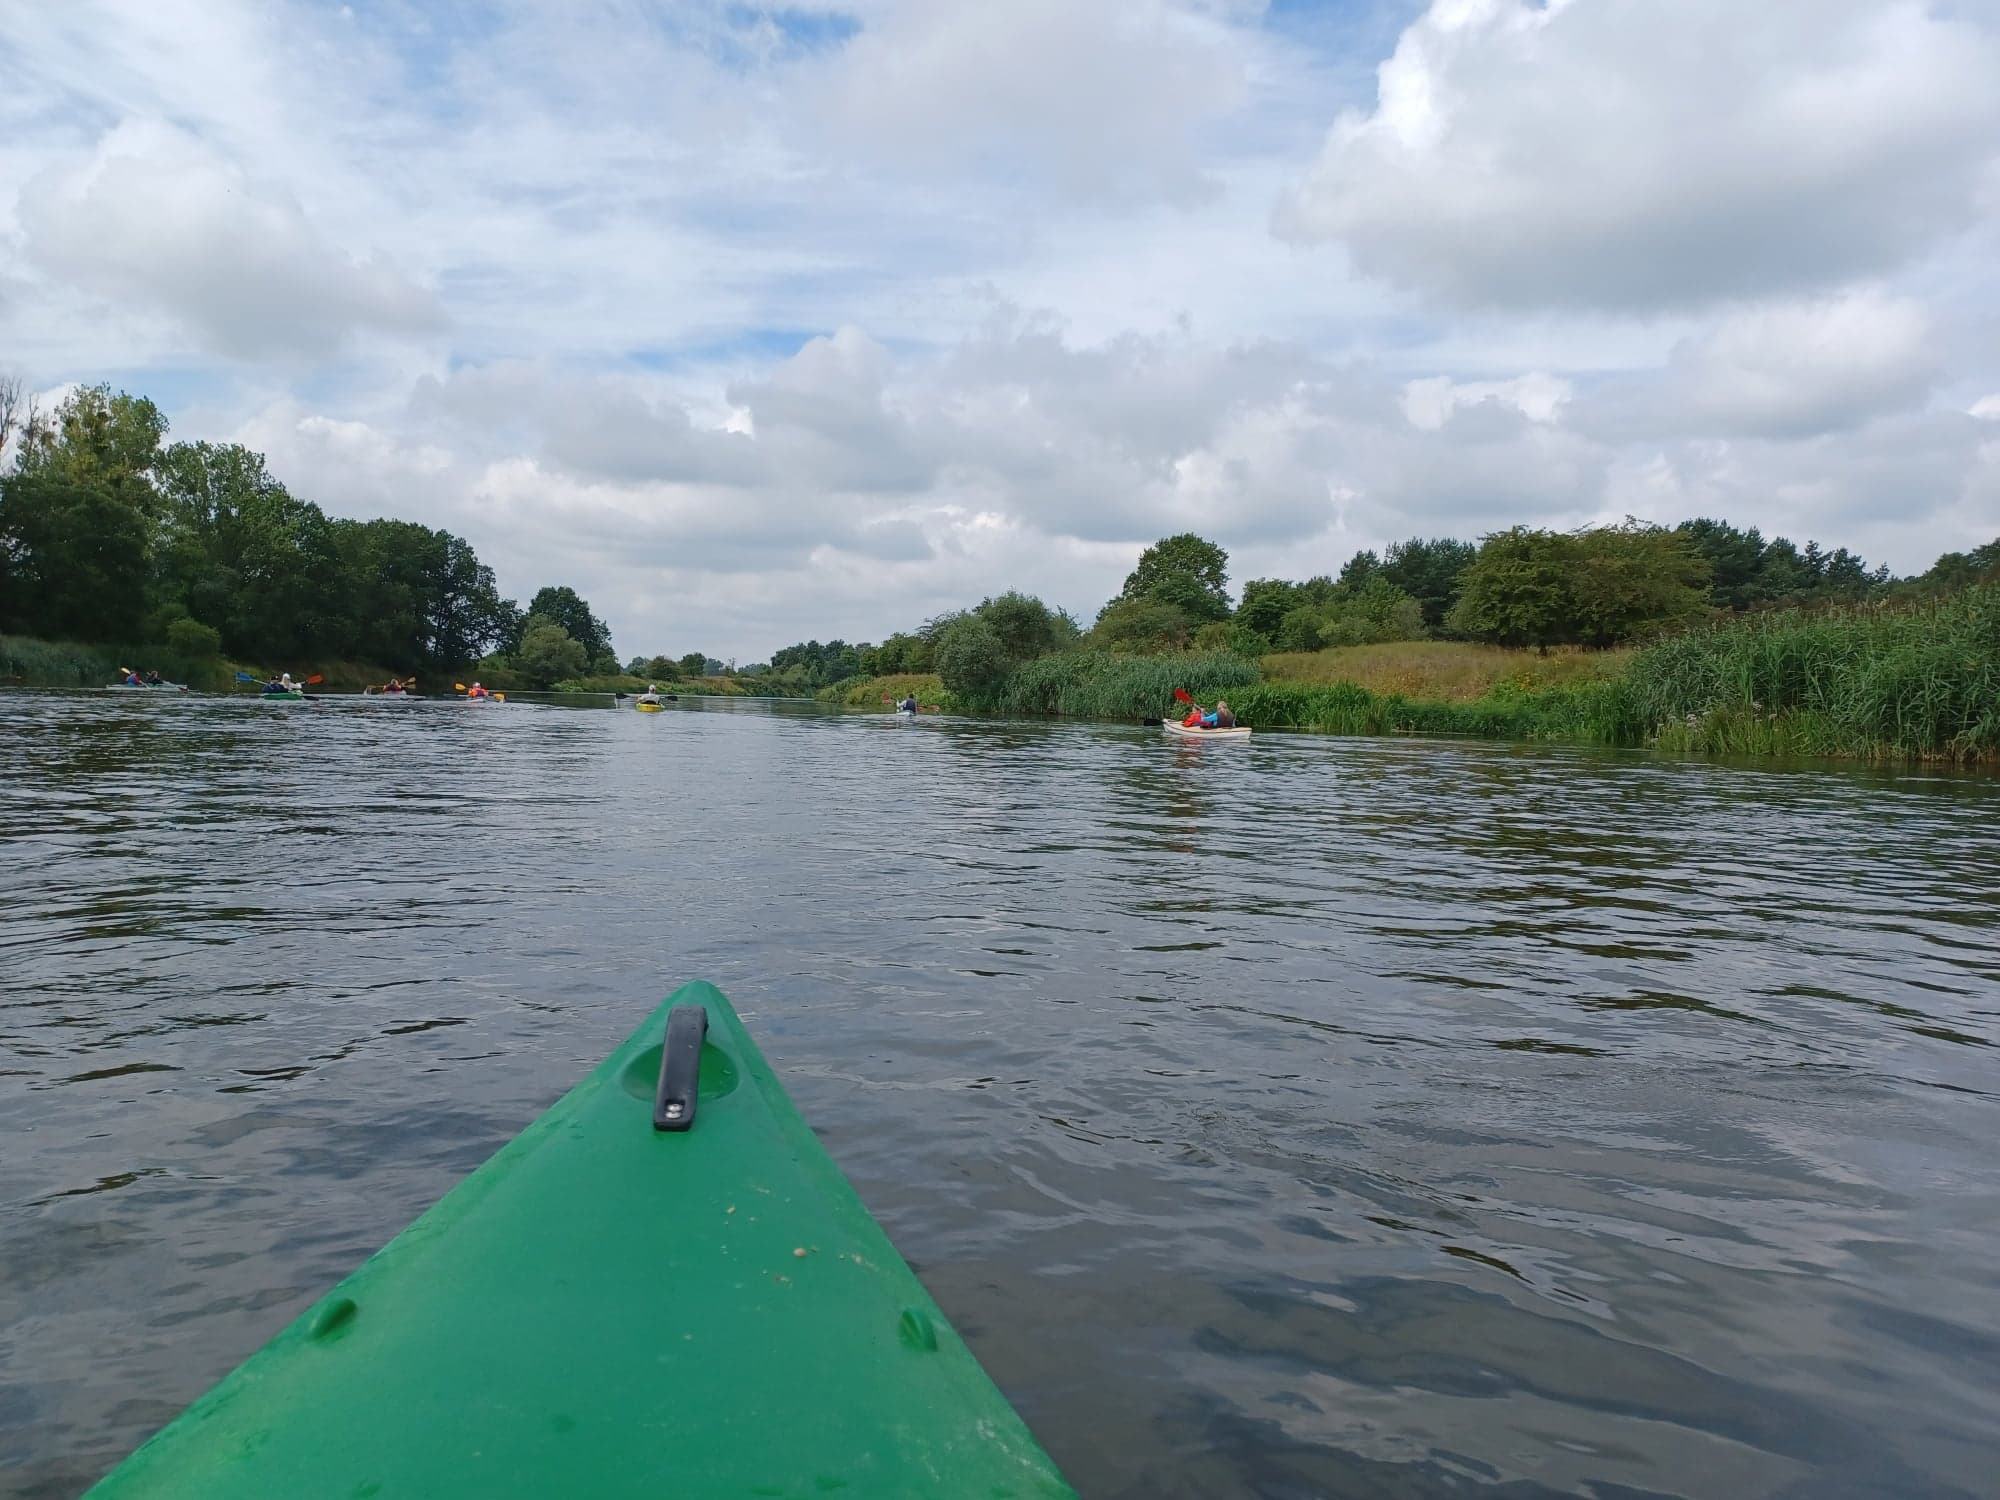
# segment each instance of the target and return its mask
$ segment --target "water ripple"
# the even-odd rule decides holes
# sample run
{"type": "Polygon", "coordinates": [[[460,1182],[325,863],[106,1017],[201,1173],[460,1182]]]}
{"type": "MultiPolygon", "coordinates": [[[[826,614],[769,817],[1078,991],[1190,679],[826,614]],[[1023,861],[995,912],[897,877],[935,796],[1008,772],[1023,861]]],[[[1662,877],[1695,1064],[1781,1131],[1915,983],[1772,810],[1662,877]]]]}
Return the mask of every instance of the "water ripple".
{"type": "Polygon", "coordinates": [[[1191,746],[1116,727],[862,720],[727,704],[645,715],[202,703],[0,695],[0,1407],[0,1466],[10,1493],[72,1495],[451,1185],[591,1066],[673,982],[700,974],[726,986],[838,1160],[1064,1468],[1089,1496],[1959,1496],[1986,1492],[2000,1445],[2000,1176],[1994,1054],[2000,1027],[2000,784],[1974,776],[1708,764],[1550,749],[1270,736],[1245,746],[1191,746]]]}

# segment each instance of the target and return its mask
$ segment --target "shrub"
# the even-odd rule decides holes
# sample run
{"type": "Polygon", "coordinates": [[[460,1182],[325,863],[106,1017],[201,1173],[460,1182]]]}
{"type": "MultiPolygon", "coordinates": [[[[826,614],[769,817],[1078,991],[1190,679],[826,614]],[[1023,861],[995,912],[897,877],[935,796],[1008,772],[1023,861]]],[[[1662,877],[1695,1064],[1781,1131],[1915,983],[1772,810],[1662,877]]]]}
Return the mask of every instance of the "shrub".
{"type": "Polygon", "coordinates": [[[170,648],[183,656],[199,659],[210,658],[220,654],[221,640],[218,630],[188,617],[181,617],[170,621],[165,632],[165,638],[170,648]]]}

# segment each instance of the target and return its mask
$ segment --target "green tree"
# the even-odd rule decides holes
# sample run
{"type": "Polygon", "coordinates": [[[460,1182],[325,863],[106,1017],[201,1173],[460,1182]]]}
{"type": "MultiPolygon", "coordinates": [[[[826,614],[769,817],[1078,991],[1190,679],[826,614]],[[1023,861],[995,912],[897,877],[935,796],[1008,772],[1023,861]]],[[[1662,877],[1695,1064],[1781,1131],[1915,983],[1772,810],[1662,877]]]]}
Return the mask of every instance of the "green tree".
{"type": "Polygon", "coordinates": [[[571,637],[561,624],[546,617],[530,614],[523,624],[520,642],[510,658],[511,668],[535,688],[545,688],[560,680],[583,675],[589,662],[584,645],[571,637]]]}
{"type": "Polygon", "coordinates": [[[1278,579],[1258,579],[1246,583],[1234,617],[1238,624],[1268,639],[1275,639],[1285,615],[1304,602],[1301,585],[1278,579]]]}
{"type": "Polygon", "coordinates": [[[1000,635],[988,621],[977,613],[967,613],[952,620],[938,632],[935,643],[937,671],[945,688],[971,706],[990,706],[997,698],[1013,666],[1000,635]]]}
{"type": "Polygon", "coordinates": [[[153,612],[150,599],[159,502],[151,474],[167,423],[151,401],[98,386],[73,391],[48,420],[13,418],[20,427],[13,471],[0,481],[0,620],[21,631],[91,640],[135,639],[153,612]]]}
{"type": "Polygon", "coordinates": [[[1177,606],[1196,624],[1229,617],[1230,610],[1226,587],[1228,554],[1217,545],[1189,532],[1163,538],[1143,551],[1117,598],[1121,600],[1157,599],[1177,606]]]}
{"type": "Polygon", "coordinates": [[[551,586],[539,590],[528,604],[528,617],[539,616],[559,624],[570,637],[584,648],[589,659],[594,661],[613,652],[608,628],[574,589],[567,586],[551,586]]]}
{"type": "Polygon", "coordinates": [[[1460,597],[1447,619],[1448,627],[1458,634],[1505,645],[1546,647],[1570,638],[1575,627],[1571,583],[1576,562],[1577,540],[1568,534],[1517,526],[1485,537],[1473,563],[1462,576],[1460,597]]]}
{"type": "Polygon", "coordinates": [[[1696,620],[1709,613],[1710,565],[1679,532],[1629,519],[1624,525],[1590,529],[1576,535],[1570,585],[1570,639],[1601,648],[1696,620]]]}
{"type": "Polygon", "coordinates": [[[1381,575],[1383,564],[1374,550],[1365,550],[1352,556],[1342,568],[1337,578],[1337,586],[1343,593],[1351,594],[1367,586],[1381,575]]]}
{"type": "Polygon", "coordinates": [[[221,636],[214,628],[184,616],[172,620],[167,626],[165,632],[166,643],[177,653],[197,659],[211,658],[219,654],[221,647],[221,636]]]}
{"type": "Polygon", "coordinates": [[[691,678],[704,675],[708,658],[704,652],[691,652],[680,658],[679,664],[683,673],[691,678]]]}
{"type": "Polygon", "coordinates": [[[1092,630],[1092,639],[1105,649],[1136,654],[1145,654],[1184,649],[1195,631],[1197,623],[1184,608],[1164,598],[1142,597],[1113,599],[1101,610],[1092,630]]]}
{"type": "Polygon", "coordinates": [[[143,634],[152,561],[151,528],[145,515],[107,486],[70,481],[58,472],[21,470],[0,479],[0,625],[20,632],[91,641],[131,641],[143,634]]]}
{"type": "Polygon", "coordinates": [[[1708,611],[1709,565],[1681,533],[1635,521],[1565,534],[1520,527],[1488,536],[1462,579],[1462,593],[1447,622],[1457,633],[1506,645],[1548,646],[1562,642],[1606,646],[1699,618],[1708,611]]]}
{"type": "Polygon", "coordinates": [[[1743,610],[1765,597],[1763,576],[1766,545],[1758,527],[1741,530],[1725,521],[1699,518],[1682,523],[1675,529],[1689,548],[1710,566],[1710,600],[1718,609],[1743,610]]]}
{"type": "Polygon", "coordinates": [[[1048,606],[1038,598],[1015,590],[983,600],[974,612],[986,621],[998,637],[1010,662],[1018,664],[1074,644],[1079,634],[1076,623],[1066,613],[1048,606]]]}
{"type": "Polygon", "coordinates": [[[1450,538],[1426,539],[1418,537],[1388,547],[1382,569],[1383,579],[1419,603],[1424,627],[1434,630],[1440,627],[1459,595],[1460,578],[1478,552],[1475,545],[1450,538]]]}

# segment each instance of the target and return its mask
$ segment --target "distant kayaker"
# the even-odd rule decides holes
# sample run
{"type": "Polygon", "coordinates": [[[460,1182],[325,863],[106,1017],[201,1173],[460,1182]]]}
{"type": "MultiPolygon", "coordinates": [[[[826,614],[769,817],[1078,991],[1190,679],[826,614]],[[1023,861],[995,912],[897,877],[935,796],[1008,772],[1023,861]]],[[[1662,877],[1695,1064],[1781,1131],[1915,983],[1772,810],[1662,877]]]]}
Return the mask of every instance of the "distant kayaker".
{"type": "Polygon", "coordinates": [[[149,670],[145,677],[145,686],[157,687],[162,685],[163,680],[157,670],[149,670]]]}
{"type": "Polygon", "coordinates": [[[470,699],[485,698],[489,696],[488,692],[479,682],[475,682],[467,691],[467,697],[470,699]]]}
{"type": "Polygon", "coordinates": [[[1225,700],[1219,700],[1215,712],[1205,718],[1205,726],[1212,728],[1237,728],[1235,717],[1225,700]]]}
{"type": "Polygon", "coordinates": [[[660,700],[656,684],[649,684],[645,693],[639,696],[637,702],[644,704],[659,704],[660,700]]]}
{"type": "Polygon", "coordinates": [[[145,685],[140,676],[135,672],[128,672],[125,679],[125,685],[133,687],[141,687],[145,685]]]}
{"type": "Polygon", "coordinates": [[[919,711],[919,704],[912,693],[904,699],[897,707],[900,712],[915,714],[919,711]]]}

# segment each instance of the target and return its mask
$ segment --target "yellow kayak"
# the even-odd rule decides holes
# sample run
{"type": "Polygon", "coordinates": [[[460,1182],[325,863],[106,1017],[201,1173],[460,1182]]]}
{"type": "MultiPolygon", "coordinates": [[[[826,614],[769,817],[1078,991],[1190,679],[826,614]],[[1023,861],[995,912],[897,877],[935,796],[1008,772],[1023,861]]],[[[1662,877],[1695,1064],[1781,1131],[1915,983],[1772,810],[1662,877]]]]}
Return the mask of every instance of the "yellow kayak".
{"type": "Polygon", "coordinates": [[[658,702],[650,702],[640,701],[635,705],[638,711],[645,713],[655,713],[663,711],[664,705],[658,702]]]}

